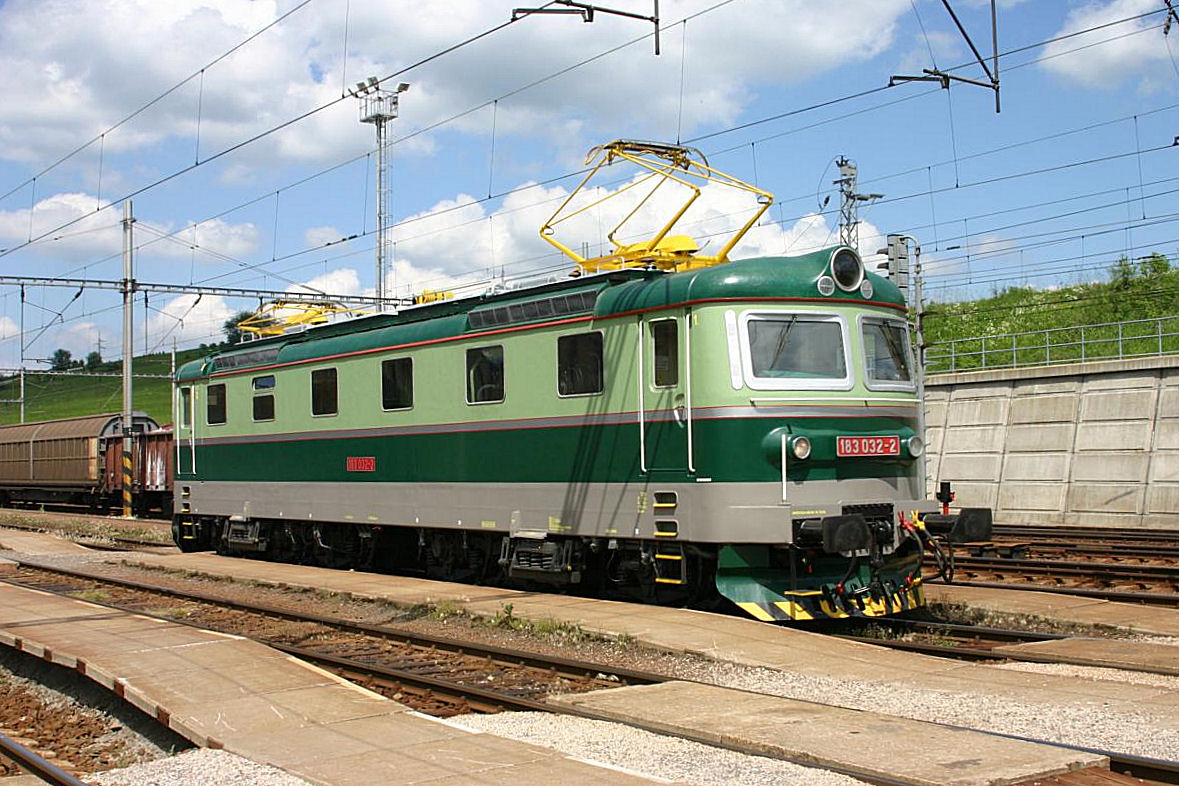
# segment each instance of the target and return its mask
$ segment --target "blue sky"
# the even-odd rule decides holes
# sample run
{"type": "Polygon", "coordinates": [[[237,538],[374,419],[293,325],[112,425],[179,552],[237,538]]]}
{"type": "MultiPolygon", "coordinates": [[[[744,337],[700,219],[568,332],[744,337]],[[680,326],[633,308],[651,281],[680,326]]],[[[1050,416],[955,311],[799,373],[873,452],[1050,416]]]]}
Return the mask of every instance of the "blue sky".
{"type": "MultiPolygon", "coordinates": [[[[802,112],[795,111],[888,84],[890,75],[970,64],[971,54],[939,0],[872,0],[826,3],[785,0],[663,0],[663,54],[655,58],[645,23],[599,15],[592,25],[570,17],[534,16],[394,78],[411,83],[394,126],[395,289],[400,292],[453,285],[476,291],[492,272],[508,277],[568,269],[535,232],[572,185],[589,146],[620,137],[686,141],[704,150],[712,164],[774,192],[779,203],[734,255],[801,251],[834,241],[836,220],[833,159],[845,154],[859,165],[862,190],[885,195],[862,211],[861,249],[873,253],[887,231],[919,237],[935,299],[960,299],[1023,283],[1046,287],[1097,279],[1121,254],[1179,253],[1174,194],[1179,185],[1179,76],[1179,28],[1164,37],[1162,1],[999,2],[1003,113],[995,114],[991,91],[967,85],[908,84],[802,112]]],[[[119,277],[119,198],[340,96],[341,87],[373,74],[383,77],[508,19],[514,4],[489,0],[363,0],[155,2],[151,0],[9,0],[0,6],[0,71],[8,75],[0,116],[0,225],[0,260],[7,275],[119,277]],[[201,73],[201,68],[289,11],[289,16],[201,73]],[[109,127],[193,74],[193,78],[108,134],[109,127]],[[66,161],[43,172],[63,155],[102,135],[66,161]]],[[[282,290],[304,281],[330,293],[357,294],[373,290],[373,134],[350,99],[136,195],[138,279],[156,282],[204,282],[282,290]]],[[[44,359],[58,346],[83,355],[102,341],[107,357],[117,357],[118,293],[31,288],[25,313],[27,357],[44,359]]],[[[137,349],[185,346],[217,338],[223,319],[254,302],[158,295],[137,307],[137,349]]],[[[740,195],[708,191],[688,223],[706,234],[742,222],[752,205],[740,195]]],[[[17,362],[19,296],[0,289],[0,366],[17,362]]],[[[990,53],[989,2],[956,0],[952,4],[980,49],[990,53]]],[[[598,220],[573,224],[571,244],[602,242],[598,220]]],[[[649,14],[650,0],[615,0],[613,7],[649,14]]],[[[954,72],[981,78],[977,64],[954,72]]],[[[612,170],[606,188],[624,183],[612,170]]]]}

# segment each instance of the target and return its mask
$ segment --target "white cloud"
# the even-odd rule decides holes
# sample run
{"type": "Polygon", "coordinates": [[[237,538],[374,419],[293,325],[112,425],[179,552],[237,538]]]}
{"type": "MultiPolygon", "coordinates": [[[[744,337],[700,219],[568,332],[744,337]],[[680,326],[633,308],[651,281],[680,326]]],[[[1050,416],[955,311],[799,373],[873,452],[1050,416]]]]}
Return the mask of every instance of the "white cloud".
{"type": "Polygon", "coordinates": [[[222,329],[224,322],[237,312],[220,296],[180,295],[168,301],[162,306],[152,306],[160,309],[153,313],[147,324],[149,347],[156,346],[158,351],[170,350],[174,340],[179,347],[189,344],[219,341],[223,338],[222,329]]]}
{"type": "Polygon", "coordinates": [[[333,226],[316,226],[304,230],[304,236],[305,246],[309,248],[325,245],[341,239],[345,234],[333,226]]]}
{"type": "MultiPolygon", "coordinates": [[[[80,192],[54,194],[39,201],[32,207],[0,212],[0,244],[6,247],[18,244],[49,230],[76,221],[55,235],[34,245],[33,250],[56,259],[87,260],[92,261],[122,251],[121,210],[115,207],[97,212],[98,199],[92,195],[80,192]]],[[[137,220],[135,243],[141,254],[151,257],[188,258],[194,247],[211,253],[239,257],[255,253],[259,243],[259,229],[252,223],[233,224],[220,219],[212,219],[178,231],[176,224],[137,220]],[[176,236],[169,239],[159,238],[174,232],[176,236]]],[[[198,254],[198,259],[209,260],[206,254],[198,254]]]]}
{"type": "Polygon", "coordinates": [[[317,291],[335,295],[361,295],[361,288],[357,271],[352,268],[339,268],[304,282],[302,286],[296,285],[287,286],[287,292],[298,292],[317,291]]]}
{"type": "MultiPolygon", "coordinates": [[[[1064,79],[1088,87],[1112,88],[1132,79],[1150,79],[1155,70],[1163,67],[1170,68],[1166,41],[1159,30],[1125,37],[1126,33],[1156,26],[1162,18],[1148,17],[1112,27],[1105,28],[1047,45],[1044,50],[1042,68],[1064,79]],[[1087,46],[1101,42],[1100,46],[1087,46]]],[[[1092,2],[1070,11],[1062,27],[1054,36],[1064,35],[1162,8],[1155,0],[1109,0],[1105,2],[1092,2]]]]}
{"type": "MultiPolygon", "coordinates": [[[[271,0],[195,0],[161,3],[150,0],[11,0],[0,7],[0,73],[5,73],[6,99],[0,111],[0,157],[40,164],[65,152],[200,67],[214,54],[234,46],[287,8],[271,0]]],[[[816,3],[803,0],[748,0],[687,23],[683,131],[689,132],[704,120],[731,120],[768,78],[798,82],[841,65],[871,59],[891,45],[897,18],[910,8],[905,0],[816,3]]],[[[340,96],[344,15],[336,3],[304,8],[209,70],[104,139],[106,154],[142,149],[173,137],[195,142],[199,106],[200,148],[206,155],[340,96]]],[[[621,129],[626,133],[665,136],[674,129],[679,107],[682,27],[664,30],[664,56],[655,58],[646,41],[500,103],[496,121],[499,132],[546,136],[580,149],[586,123],[621,129]]],[[[397,130],[404,133],[478,104],[645,32],[643,24],[600,14],[592,26],[557,17],[535,16],[404,76],[414,86],[404,98],[397,130]]],[[[351,0],[347,81],[387,74],[505,20],[510,7],[480,0],[420,1],[351,0]]],[[[250,155],[289,160],[320,160],[371,146],[371,129],[357,122],[355,101],[348,100],[254,146],[250,155]]],[[[662,13],[665,25],[708,6],[709,0],[664,0],[662,13]]],[[[489,111],[462,120],[459,127],[484,136],[490,129],[489,111]]],[[[97,148],[78,157],[87,169],[97,169],[97,148]]],[[[620,0],[619,5],[647,13],[646,0],[620,0]]],[[[235,155],[231,178],[247,177],[235,155]]]]}

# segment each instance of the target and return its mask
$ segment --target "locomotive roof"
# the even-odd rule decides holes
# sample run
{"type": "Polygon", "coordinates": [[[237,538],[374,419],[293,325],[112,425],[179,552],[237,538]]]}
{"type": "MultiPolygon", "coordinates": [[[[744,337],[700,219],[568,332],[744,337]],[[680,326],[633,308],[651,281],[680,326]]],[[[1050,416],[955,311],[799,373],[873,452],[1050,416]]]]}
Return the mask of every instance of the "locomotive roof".
{"type": "Polygon", "coordinates": [[[817,281],[827,270],[834,247],[794,257],[758,257],[676,273],[634,268],[508,291],[408,308],[395,314],[379,314],[313,328],[306,331],[240,344],[183,365],[176,373],[177,382],[215,374],[313,360],[321,357],[375,351],[392,346],[420,345],[512,326],[588,316],[598,319],[685,305],[733,301],[801,301],[880,306],[905,312],[904,297],[889,279],[865,272],[874,289],[872,299],[864,299],[859,291],[848,293],[837,289],[827,297],[818,292],[817,281]]]}

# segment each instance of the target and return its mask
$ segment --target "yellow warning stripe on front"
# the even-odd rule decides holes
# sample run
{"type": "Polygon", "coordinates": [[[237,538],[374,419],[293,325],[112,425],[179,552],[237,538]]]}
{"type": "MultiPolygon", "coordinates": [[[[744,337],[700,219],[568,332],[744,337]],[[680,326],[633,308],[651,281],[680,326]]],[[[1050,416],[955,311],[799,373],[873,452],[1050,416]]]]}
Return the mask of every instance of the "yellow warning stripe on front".
{"type": "Polygon", "coordinates": [[[812,620],[815,618],[800,605],[789,601],[783,602],[775,602],[774,605],[786,613],[789,618],[796,620],[812,620]]]}
{"type": "Polygon", "coordinates": [[[774,616],[764,609],[758,603],[742,602],[737,604],[738,606],[757,619],[763,621],[774,621],[774,616]]]}

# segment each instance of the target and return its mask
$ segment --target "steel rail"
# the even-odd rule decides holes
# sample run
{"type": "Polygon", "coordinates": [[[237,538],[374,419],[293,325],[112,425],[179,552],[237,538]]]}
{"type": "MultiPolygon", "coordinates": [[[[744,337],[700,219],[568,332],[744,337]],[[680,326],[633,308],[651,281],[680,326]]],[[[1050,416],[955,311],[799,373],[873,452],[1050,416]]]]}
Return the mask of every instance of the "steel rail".
{"type": "Polygon", "coordinates": [[[1028,583],[1021,583],[963,580],[955,579],[950,586],[974,587],[979,588],[1051,593],[1116,601],[1168,607],[1179,607],[1179,593],[1091,589],[1090,588],[1039,585],[1028,583]]]}
{"type": "MultiPolygon", "coordinates": [[[[935,656],[970,661],[1005,661],[1090,666],[1097,665],[1090,661],[1080,661],[1063,656],[1027,651],[1012,652],[996,649],[1009,644],[1031,643],[1076,638],[1067,634],[1024,631],[954,623],[898,618],[863,623],[859,627],[867,627],[873,624],[897,630],[941,632],[961,644],[939,644],[930,641],[890,639],[854,634],[833,634],[839,638],[877,645],[897,650],[918,652],[935,656]]],[[[1173,676],[1176,672],[1171,668],[1124,664],[1114,667],[1126,671],[1173,676]]]]}
{"type": "Polygon", "coordinates": [[[995,557],[956,557],[954,561],[956,569],[998,570],[1006,572],[1017,572],[1039,575],[1058,575],[1132,581],[1179,581],[1179,566],[1169,565],[1125,565],[1110,563],[1058,560],[1026,559],[995,557]]]}
{"type": "Polygon", "coordinates": [[[47,760],[28,748],[19,744],[12,738],[0,733],[0,752],[30,774],[53,786],[87,786],[84,782],[72,774],[47,760]]]}
{"type": "Polygon", "coordinates": [[[1017,538],[1041,537],[1062,538],[1077,540],[1088,540],[1103,539],[1127,541],[1158,541],[1179,543],[1179,530],[1158,530],[1135,528],[1095,527],[1058,527],[1050,525],[993,525],[993,534],[1017,538]]]}
{"type": "Polygon", "coordinates": [[[1060,541],[1041,540],[1037,541],[995,541],[998,546],[1024,546],[1029,552],[1048,553],[1057,553],[1071,555],[1096,555],[1115,559],[1120,558],[1151,558],[1158,559],[1179,557],[1179,546],[1166,544],[1148,545],[1117,543],[1100,543],[1096,542],[1082,543],[1060,541]]]}
{"type": "MultiPolygon", "coordinates": [[[[88,571],[45,564],[19,555],[8,558],[23,566],[61,575],[113,585],[133,590],[157,594],[183,600],[189,600],[248,613],[280,618],[288,621],[317,624],[343,632],[374,637],[411,645],[431,647],[451,652],[488,658],[504,663],[543,669],[557,668],[582,677],[593,677],[604,672],[635,684],[646,684],[666,680],[662,675],[630,669],[610,667],[604,669],[601,665],[558,656],[541,655],[525,651],[411,631],[396,627],[343,621],[329,617],[266,604],[232,600],[194,590],[180,590],[137,581],[106,576],[88,571]]],[[[161,617],[173,622],[184,623],[183,620],[161,617]]],[[[139,611],[129,612],[149,616],[139,611]]]]}

